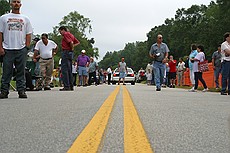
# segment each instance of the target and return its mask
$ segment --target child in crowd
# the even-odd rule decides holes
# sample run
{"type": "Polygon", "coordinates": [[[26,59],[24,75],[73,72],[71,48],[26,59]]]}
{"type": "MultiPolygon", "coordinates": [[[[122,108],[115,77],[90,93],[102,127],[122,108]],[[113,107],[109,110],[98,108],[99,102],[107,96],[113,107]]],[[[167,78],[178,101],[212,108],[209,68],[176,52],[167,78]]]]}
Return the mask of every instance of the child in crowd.
{"type": "Polygon", "coordinates": [[[152,75],[151,70],[149,68],[146,74],[147,80],[147,85],[151,85],[152,75]]]}

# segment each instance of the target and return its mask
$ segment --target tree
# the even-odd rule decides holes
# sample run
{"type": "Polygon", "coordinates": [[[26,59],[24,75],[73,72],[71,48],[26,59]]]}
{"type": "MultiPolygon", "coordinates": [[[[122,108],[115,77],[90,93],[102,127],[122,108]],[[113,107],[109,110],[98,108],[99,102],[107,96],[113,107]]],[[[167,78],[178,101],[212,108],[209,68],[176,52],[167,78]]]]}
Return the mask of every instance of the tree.
{"type": "MultiPolygon", "coordinates": [[[[74,11],[75,12],[71,12],[66,16],[64,16],[62,21],[58,24],[58,26],[53,27],[53,33],[50,33],[50,38],[59,44],[59,50],[60,50],[57,55],[60,57],[61,49],[61,37],[58,30],[60,26],[66,26],[71,33],[80,41],[80,45],[76,46],[74,52],[75,58],[81,53],[80,51],[84,49],[85,50],[87,51],[87,55],[97,58],[99,57],[99,52],[98,48],[94,48],[93,45],[95,42],[94,38],[87,38],[87,33],[89,33],[90,34],[92,30],[91,23],[90,25],[91,21],[89,18],[85,18],[84,16],[79,14],[78,12],[74,11]]],[[[56,62],[54,63],[57,63],[57,60],[60,58],[57,58],[56,62]]]]}
{"type": "Polygon", "coordinates": [[[5,0],[1,0],[0,3],[0,16],[10,11],[11,7],[10,9],[10,3],[5,0]]]}

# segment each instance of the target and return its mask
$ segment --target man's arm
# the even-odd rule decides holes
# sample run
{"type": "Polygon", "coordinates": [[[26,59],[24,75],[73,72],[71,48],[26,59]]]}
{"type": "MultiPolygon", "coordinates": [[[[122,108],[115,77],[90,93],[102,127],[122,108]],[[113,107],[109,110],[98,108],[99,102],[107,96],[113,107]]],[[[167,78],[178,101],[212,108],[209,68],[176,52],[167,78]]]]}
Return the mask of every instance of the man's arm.
{"type": "Polygon", "coordinates": [[[214,62],[214,58],[212,58],[212,64],[214,71],[215,69],[214,62]]]}
{"type": "Polygon", "coordinates": [[[167,62],[168,58],[168,52],[166,52],[165,55],[165,57],[162,62],[165,63],[167,62]]]}
{"type": "Polygon", "coordinates": [[[75,38],[74,43],[73,42],[74,47],[80,44],[80,41],[75,38]]]}
{"type": "Polygon", "coordinates": [[[0,32],[0,55],[4,55],[5,53],[5,51],[4,51],[2,43],[3,39],[3,34],[4,33],[0,32]]]}
{"type": "Polygon", "coordinates": [[[155,58],[155,55],[154,57],[152,53],[149,53],[149,55],[151,58],[155,58]]]}
{"type": "Polygon", "coordinates": [[[38,50],[35,49],[34,51],[33,60],[35,62],[37,62],[38,54],[38,50]]]}
{"type": "Polygon", "coordinates": [[[72,49],[73,50],[75,49],[73,48],[81,43],[75,38],[74,37],[74,41],[70,42],[70,46],[72,49]]]}
{"type": "Polygon", "coordinates": [[[230,55],[230,49],[226,49],[224,50],[225,54],[230,55]]]}
{"type": "Polygon", "coordinates": [[[28,49],[30,47],[31,39],[31,34],[27,34],[26,36],[26,40],[25,44],[28,49]]]}
{"type": "Polygon", "coordinates": [[[55,48],[54,48],[52,53],[54,57],[55,54],[56,55],[58,47],[57,47],[55,48]]]}

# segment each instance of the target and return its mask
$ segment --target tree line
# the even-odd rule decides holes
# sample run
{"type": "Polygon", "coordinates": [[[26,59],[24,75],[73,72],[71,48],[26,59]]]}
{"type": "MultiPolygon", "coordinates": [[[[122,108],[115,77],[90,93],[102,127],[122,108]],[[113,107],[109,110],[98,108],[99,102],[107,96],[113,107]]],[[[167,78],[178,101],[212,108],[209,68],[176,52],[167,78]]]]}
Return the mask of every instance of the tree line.
{"type": "Polygon", "coordinates": [[[230,23],[230,15],[229,17],[230,9],[230,0],[216,0],[216,2],[212,1],[210,3],[208,6],[204,5],[192,5],[189,9],[182,8],[177,10],[174,18],[167,18],[162,25],[156,26],[151,29],[147,34],[147,40],[143,42],[126,43],[125,48],[119,51],[109,52],[106,53],[99,65],[105,68],[111,65],[116,68],[118,62],[121,57],[125,57],[125,60],[128,66],[133,68],[136,72],[141,68],[146,68],[147,63],[151,61],[149,57],[149,51],[152,44],[156,42],[156,38],[158,34],[162,34],[165,42],[168,46],[170,50],[169,54],[175,56],[173,58],[178,60],[181,56],[184,60],[191,50],[191,44],[200,44],[204,45],[205,49],[206,58],[211,62],[211,57],[213,52],[217,50],[218,45],[223,42],[223,36],[225,32],[230,31],[229,27],[230,23]]]}

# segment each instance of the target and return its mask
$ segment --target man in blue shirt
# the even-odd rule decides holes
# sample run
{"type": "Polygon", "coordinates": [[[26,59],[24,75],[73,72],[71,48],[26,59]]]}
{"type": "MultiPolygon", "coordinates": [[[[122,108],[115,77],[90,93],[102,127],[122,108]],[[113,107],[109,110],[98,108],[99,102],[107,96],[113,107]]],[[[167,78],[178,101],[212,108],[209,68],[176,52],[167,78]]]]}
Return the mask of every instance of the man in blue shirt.
{"type": "Polygon", "coordinates": [[[163,40],[162,36],[160,33],[157,37],[157,42],[152,45],[150,50],[149,53],[150,57],[153,58],[154,61],[153,68],[155,79],[156,91],[161,91],[161,85],[162,85],[165,72],[165,64],[167,60],[168,56],[168,52],[169,52],[168,46],[164,43],[162,42],[163,40]]]}

